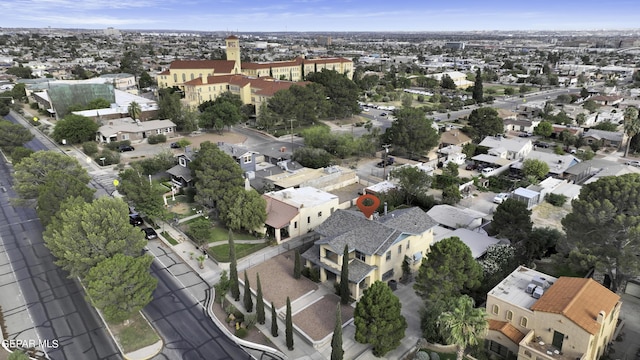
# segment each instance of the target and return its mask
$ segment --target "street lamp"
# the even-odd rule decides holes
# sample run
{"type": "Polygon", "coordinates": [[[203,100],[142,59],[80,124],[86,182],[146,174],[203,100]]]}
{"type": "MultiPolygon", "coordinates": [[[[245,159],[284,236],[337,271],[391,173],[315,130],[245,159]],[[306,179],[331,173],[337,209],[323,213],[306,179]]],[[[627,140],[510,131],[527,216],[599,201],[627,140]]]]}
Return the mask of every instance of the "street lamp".
{"type": "Polygon", "coordinates": [[[105,165],[105,160],[106,158],[105,157],[101,157],[100,159],[102,163],[103,168],[105,165]]]}
{"type": "Polygon", "coordinates": [[[386,180],[386,168],[389,149],[390,145],[389,144],[385,144],[381,146],[385,149],[385,152],[383,158],[383,180],[386,180]]]}

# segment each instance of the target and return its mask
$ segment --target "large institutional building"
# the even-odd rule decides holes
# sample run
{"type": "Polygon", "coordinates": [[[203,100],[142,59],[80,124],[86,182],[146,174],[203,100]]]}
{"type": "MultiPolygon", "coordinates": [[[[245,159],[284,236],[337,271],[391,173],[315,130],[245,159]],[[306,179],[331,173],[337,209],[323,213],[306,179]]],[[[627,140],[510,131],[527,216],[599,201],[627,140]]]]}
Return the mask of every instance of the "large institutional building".
{"type": "Polygon", "coordinates": [[[158,74],[157,81],[160,88],[177,87],[184,91],[186,102],[190,105],[198,105],[205,101],[213,100],[222,93],[229,91],[240,96],[244,104],[254,104],[257,110],[263,102],[279,90],[287,89],[294,84],[303,84],[304,77],[308,74],[326,69],[333,70],[346,75],[351,79],[353,75],[353,61],[343,58],[329,58],[307,59],[299,57],[290,61],[251,63],[241,63],[239,39],[235,36],[230,36],[225,39],[226,45],[226,60],[184,60],[172,62],[168,70],[158,74]]]}

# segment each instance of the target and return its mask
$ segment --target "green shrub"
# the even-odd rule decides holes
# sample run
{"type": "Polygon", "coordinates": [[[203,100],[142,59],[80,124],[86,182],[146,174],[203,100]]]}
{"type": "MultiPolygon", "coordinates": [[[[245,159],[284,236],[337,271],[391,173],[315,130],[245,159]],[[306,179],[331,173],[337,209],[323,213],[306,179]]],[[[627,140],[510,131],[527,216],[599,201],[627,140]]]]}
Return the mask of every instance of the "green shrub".
{"type": "Polygon", "coordinates": [[[18,146],[20,147],[15,147],[11,152],[10,156],[13,164],[14,164],[14,166],[21,162],[24,158],[29,157],[34,151],[23,146],[18,146]]]}
{"type": "Polygon", "coordinates": [[[40,107],[39,106],[37,102],[34,102],[30,103],[30,108],[34,110],[36,110],[40,107]]]}
{"type": "Polygon", "coordinates": [[[151,144],[165,143],[167,140],[166,136],[162,134],[158,134],[160,135],[152,135],[148,137],[148,143],[151,144]]]}
{"type": "Polygon", "coordinates": [[[247,329],[243,328],[240,328],[236,330],[235,335],[239,338],[245,338],[248,334],[248,333],[247,329]]]}
{"type": "Polygon", "coordinates": [[[224,308],[225,313],[228,315],[235,313],[237,310],[235,306],[231,304],[230,304],[224,308]]]}
{"type": "Polygon", "coordinates": [[[109,165],[118,164],[120,161],[120,154],[117,152],[112,151],[108,150],[104,150],[94,157],[94,159],[97,164],[106,166],[109,165]],[[104,158],[104,161],[100,159],[104,158]]]}
{"type": "Polygon", "coordinates": [[[546,196],[546,201],[553,205],[554,206],[559,207],[563,206],[566,202],[567,201],[567,197],[563,195],[559,194],[548,193],[546,196]]]}
{"type": "Polygon", "coordinates": [[[99,149],[97,143],[92,141],[90,141],[82,144],[82,148],[84,153],[89,156],[92,156],[98,153],[99,149]]]}
{"type": "Polygon", "coordinates": [[[250,314],[245,317],[244,323],[247,329],[251,329],[257,322],[257,315],[255,314],[250,314]]]}
{"type": "Polygon", "coordinates": [[[128,146],[132,144],[131,143],[129,140],[125,140],[121,141],[115,141],[111,142],[106,145],[108,149],[114,151],[118,150],[118,149],[120,145],[124,145],[128,146]]]}

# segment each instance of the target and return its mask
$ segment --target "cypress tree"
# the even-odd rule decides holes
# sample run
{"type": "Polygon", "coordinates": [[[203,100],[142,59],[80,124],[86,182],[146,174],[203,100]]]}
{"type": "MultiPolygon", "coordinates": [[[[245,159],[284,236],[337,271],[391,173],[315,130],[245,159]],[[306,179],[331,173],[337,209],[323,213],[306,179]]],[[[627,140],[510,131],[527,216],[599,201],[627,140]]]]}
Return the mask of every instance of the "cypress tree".
{"type": "Polygon", "coordinates": [[[257,292],[256,309],[257,319],[258,323],[263,324],[265,324],[265,314],[264,301],[261,286],[259,274],[256,274],[257,280],[257,292]]]}
{"type": "Polygon", "coordinates": [[[301,275],[301,259],[299,251],[296,248],[295,252],[294,267],[294,271],[293,275],[295,279],[300,279],[301,275]]]}
{"type": "Polygon", "coordinates": [[[350,299],[349,281],[348,266],[349,261],[348,254],[348,245],[345,245],[343,255],[343,260],[341,272],[340,283],[340,291],[341,303],[345,305],[349,303],[350,299]]]}
{"type": "Polygon", "coordinates": [[[250,285],[246,270],[244,272],[244,296],[243,300],[244,302],[244,306],[247,312],[251,313],[253,310],[253,301],[252,299],[250,285]]]}
{"type": "Polygon", "coordinates": [[[332,348],[331,355],[331,360],[343,360],[344,352],[342,345],[343,344],[342,337],[342,330],[341,309],[341,305],[342,304],[338,303],[336,313],[336,321],[334,331],[332,336],[331,347],[332,348]]]}
{"type": "Polygon", "coordinates": [[[290,351],[294,350],[293,329],[291,309],[291,304],[290,299],[291,298],[287,297],[286,308],[286,343],[287,347],[290,351]]]}
{"type": "Polygon", "coordinates": [[[483,101],[483,88],[482,77],[480,68],[478,68],[476,72],[476,76],[472,95],[473,100],[475,100],[477,104],[478,103],[482,103],[483,101]]]}
{"type": "Polygon", "coordinates": [[[230,289],[231,294],[235,301],[239,301],[240,297],[239,283],[238,281],[237,266],[235,250],[235,246],[233,238],[233,234],[231,230],[229,230],[229,249],[230,269],[229,273],[230,289]]]}
{"type": "Polygon", "coordinates": [[[271,318],[272,316],[271,323],[271,335],[274,337],[278,337],[278,332],[277,315],[275,306],[273,302],[271,302],[271,318]]]}

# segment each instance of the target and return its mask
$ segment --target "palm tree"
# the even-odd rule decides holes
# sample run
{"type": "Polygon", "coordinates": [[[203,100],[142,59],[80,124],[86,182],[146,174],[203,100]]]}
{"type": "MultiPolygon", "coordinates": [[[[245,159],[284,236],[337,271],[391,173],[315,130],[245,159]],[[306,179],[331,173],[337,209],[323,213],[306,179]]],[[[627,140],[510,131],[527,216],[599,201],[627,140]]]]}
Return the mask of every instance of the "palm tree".
{"type": "Polygon", "coordinates": [[[625,151],[624,156],[627,157],[630,148],[631,140],[636,134],[640,133],[640,120],[638,117],[638,110],[634,107],[627,107],[624,112],[624,130],[628,137],[627,144],[625,151]]]}
{"type": "Polygon", "coordinates": [[[475,346],[485,334],[488,328],[488,322],[486,318],[486,313],[484,309],[474,307],[474,300],[468,296],[464,295],[456,299],[454,307],[451,311],[445,312],[438,317],[437,324],[444,339],[448,342],[457,346],[457,360],[462,360],[467,346],[475,346]]]}
{"type": "Polygon", "coordinates": [[[137,120],[139,117],[141,112],[141,108],[139,104],[135,101],[130,103],[128,109],[128,113],[133,120],[137,120]]]}

